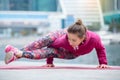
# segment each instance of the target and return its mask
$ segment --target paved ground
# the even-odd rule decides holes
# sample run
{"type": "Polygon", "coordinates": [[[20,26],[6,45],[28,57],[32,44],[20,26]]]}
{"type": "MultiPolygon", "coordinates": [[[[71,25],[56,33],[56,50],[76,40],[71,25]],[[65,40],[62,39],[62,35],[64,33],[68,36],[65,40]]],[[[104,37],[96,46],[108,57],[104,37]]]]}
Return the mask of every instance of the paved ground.
{"type": "MultiPolygon", "coordinates": [[[[25,69],[21,70],[23,69],[16,70],[18,69],[14,69],[12,70],[0,70],[0,80],[49,80],[47,79],[54,80],[120,80],[120,70],[93,70],[77,69],[79,70],[75,69],[33,69],[23,70],[25,69]]],[[[21,65],[34,66],[43,65],[43,63],[33,62],[14,62],[8,65],[5,66],[12,66],[17,65],[17,66],[21,65]]],[[[56,64],[56,66],[65,66],[63,65],[68,66],[72,64],[70,64],[56,64]]],[[[92,65],[76,65],[78,64],[74,65],[76,64],[72,65],[73,66],[94,66],[92,65]]],[[[4,66],[6,65],[2,62],[0,62],[0,66],[4,66]]],[[[94,67],[96,66],[95,64],[94,67]]]]}

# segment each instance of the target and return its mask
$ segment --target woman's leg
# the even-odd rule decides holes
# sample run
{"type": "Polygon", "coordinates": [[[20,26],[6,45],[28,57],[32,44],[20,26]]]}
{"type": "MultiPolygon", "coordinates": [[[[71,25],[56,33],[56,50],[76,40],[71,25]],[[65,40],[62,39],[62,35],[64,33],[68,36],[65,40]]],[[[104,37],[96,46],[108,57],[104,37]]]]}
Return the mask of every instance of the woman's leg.
{"type": "Polygon", "coordinates": [[[19,58],[23,58],[36,59],[42,59],[47,58],[51,60],[52,61],[47,61],[51,64],[53,60],[54,59],[50,59],[50,58],[54,58],[69,59],[74,59],[75,57],[76,56],[68,51],[66,51],[66,50],[61,48],[57,49],[53,48],[49,48],[45,47],[41,49],[38,49],[30,51],[20,50],[14,47],[9,45],[10,46],[7,46],[5,50],[6,54],[5,59],[5,63],[7,64],[13,61],[14,61],[19,58]]]}
{"type": "Polygon", "coordinates": [[[42,59],[52,57],[57,57],[57,50],[53,48],[49,48],[45,47],[45,48],[33,50],[34,51],[22,51],[22,54],[19,54],[22,56],[17,55],[20,57],[31,59],[42,59]]]}
{"type": "Polygon", "coordinates": [[[56,49],[56,53],[54,54],[57,56],[49,56],[46,61],[46,64],[53,64],[53,58],[66,59],[67,59],[67,60],[76,58],[78,56],[76,56],[72,53],[62,48],[58,48],[60,49],[56,49]]]}
{"type": "Polygon", "coordinates": [[[61,48],[57,49],[58,54],[56,55],[59,56],[55,58],[66,59],[73,59],[77,57],[77,56],[74,55],[76,54],[69,52],[70,51],[63,49],[65,48],[61,48]]]}
{"type": "Polygon", "coordinates": [[[32,59],[42,59],[47,58],[46,63],[47,64],[42,67],[54,67],[53,60],[53,58],[66,59],[68,60],[76,58],[78,56],[76,56],[72,53],[62,48],[57,49],[53,48],[45,48],[47,47],[44,48],[31,51],[23,51],[22,57],[32,59]]]}
{"type": "Polygon", "coordinates": [[[57,50],[53,48],[49,48],[45,47],[41,49],[38,49],[30,51],[20,50],[12,46],[8,45],[5,49],[6,54],[5,59],[5,63],[7,64],[18,59],[19,58],[23,58],[36,59],[42,59],[47,58],[52,56],[53,57],[57,57],[56,53],[57,51],[57,50]]]}

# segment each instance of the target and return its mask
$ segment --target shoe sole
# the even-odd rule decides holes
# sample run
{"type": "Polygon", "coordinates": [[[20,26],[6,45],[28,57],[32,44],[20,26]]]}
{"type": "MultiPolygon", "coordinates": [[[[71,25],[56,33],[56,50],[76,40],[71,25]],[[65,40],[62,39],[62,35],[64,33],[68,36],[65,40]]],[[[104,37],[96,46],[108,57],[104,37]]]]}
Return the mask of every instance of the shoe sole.
{"type": "Polygon", "coordinates": [[[14,55],[12,52],[8,52],[7,54],[6,52],[5,58],[4,62],[5,60],[5,64],[8,64],[10,60],[11,60],[14,55]]]}

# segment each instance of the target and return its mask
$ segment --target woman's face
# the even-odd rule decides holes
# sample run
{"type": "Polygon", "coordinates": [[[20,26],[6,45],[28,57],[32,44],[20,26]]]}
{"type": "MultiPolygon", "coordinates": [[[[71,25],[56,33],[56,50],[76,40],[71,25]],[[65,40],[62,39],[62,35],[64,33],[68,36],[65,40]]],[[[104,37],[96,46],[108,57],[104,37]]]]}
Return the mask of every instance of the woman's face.
{"type": "Polygon", "coordinates": [[[67,33],[68,39],[69,44],[73,47],[74,47],[78,46],[82,41],[83,43],[84,37],[83,38],[79,38],[77,34],[69,33],[67,33]]]}

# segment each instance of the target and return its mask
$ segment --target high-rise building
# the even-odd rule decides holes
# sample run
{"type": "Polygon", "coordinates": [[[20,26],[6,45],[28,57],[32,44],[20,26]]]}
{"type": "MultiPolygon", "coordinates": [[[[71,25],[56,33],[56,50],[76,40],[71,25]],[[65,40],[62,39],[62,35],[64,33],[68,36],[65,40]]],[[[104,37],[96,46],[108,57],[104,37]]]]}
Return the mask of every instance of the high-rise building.
{"type": "Polygon", "coordinates": [[[47,32],[52,29],[53,30],[57,28],[60,28],[61,25],[60,25],[62,13],[60,5],[58,0],[0,0],[0,34],[1,34],[6,37],[7,36],[9,35],[7,34],[18,35],[31,33],[36,31],[37,32],[47,32]],[[58,16],[54,18],[52,16],[58,16]],[[49,28],[50,26],[54,28],[49,28]],[[44,27],[44,31],[43,29],[44,27]]]}
{"type": "Polygon", "coordinates": [[[13,33],[11,34],[16,33],[14,34],[22,33],[24,34],[27,28],[27,31],[31,31],[29,33],[36,31],[39,32],[46,32],[58,29],[67,27],[77,19],[80,18],[82,19],[84,24],[87,26],[91,25],[96,26],[104,26],[104,23],[108,22],[112,19],[108,19],[111,17],[108,17],[108,13],[118,13],[120,9],[120,0],[0,0],[0,34],[2,33],[4,34],[13,33]],[[96,24],[98,25],[93,25],[96,24]]]}
{"type": "Polygon", "coordinates": [[[0,0],[0,10],[3,11],[57,11],[58,10],[58,6],[57,8],[58,5],[58,2],[57,1],[59,0],[0,0]]]}
{"type": "Polygon", "coordinates": [[[109,24],[113,21],[111,20],[118,20],[116,19],[120,18],[120,0],[100,0],[103,14],[105,24],[109,24]]]}

